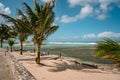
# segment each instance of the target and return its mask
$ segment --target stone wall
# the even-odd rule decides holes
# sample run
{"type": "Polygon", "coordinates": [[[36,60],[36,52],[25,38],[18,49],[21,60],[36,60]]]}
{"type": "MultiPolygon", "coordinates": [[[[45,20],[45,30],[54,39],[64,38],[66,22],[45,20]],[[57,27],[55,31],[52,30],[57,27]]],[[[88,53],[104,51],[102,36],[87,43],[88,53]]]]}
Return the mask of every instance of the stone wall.
{"type": "Polygon", "coordinates": [[[21,64],[19,63],[15,57],[11,54],[9,53],[11,52],[7,52],[7,55],[6,55],[8,63],[11,69],[11,74],[13,74],[13,78],[16,80],[36,80],[34,76],[21,64]]]}

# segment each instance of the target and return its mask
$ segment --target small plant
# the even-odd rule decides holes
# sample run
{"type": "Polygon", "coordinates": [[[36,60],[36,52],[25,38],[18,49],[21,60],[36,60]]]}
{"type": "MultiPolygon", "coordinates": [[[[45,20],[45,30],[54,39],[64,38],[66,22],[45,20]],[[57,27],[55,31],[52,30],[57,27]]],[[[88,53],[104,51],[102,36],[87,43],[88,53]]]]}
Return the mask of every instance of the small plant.
{"type": "Polygon", "coordinates": [[[107,38],[105,39],[103,40],[105,41],[102,41],[98,42],[98,43],[95,56],[98,57],[104,58],[107,59],[111,59],[118,64],[118,67],[120,67],[120,45],[117,41],[107,38]]]}
{"type": "Polygon", "coordinates": [[[15,40],[11,39],[8,39],[8,43],[10,47],[11,53],[12,51],[12,47],[15,43],[15,40]]]}

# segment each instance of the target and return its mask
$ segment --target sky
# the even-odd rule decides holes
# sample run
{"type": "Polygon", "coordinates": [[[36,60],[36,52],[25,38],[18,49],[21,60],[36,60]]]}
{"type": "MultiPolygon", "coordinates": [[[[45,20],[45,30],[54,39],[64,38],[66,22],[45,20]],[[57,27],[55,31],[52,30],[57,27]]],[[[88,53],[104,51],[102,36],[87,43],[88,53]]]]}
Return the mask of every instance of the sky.
{"type": "MultiPolygon", "coordinates": [[[[59,26],[59,28],[55,33],[48,37],[49,38],[45,41],[97,41],[102,39],[106,37],[118,40],[120,40],[120,0],[56,0],[56,4],[54,9],[55,15],[55,20],[53,24],[59,26]]],[[[24,8],[22,4],[24,2],[28,3],[31,7],[32,8],[34,8],[33,1],[34,0],[0,0],[0,13],[3,13],[13,17],[18,17],[16,10],[18,8],[23,10],[24,8]]],[[[52,0],[36,0],[40,3],[43,3],[52,0]]],[[[4,19],[0,17],[0,23],[4,23],[4,19]]]]}

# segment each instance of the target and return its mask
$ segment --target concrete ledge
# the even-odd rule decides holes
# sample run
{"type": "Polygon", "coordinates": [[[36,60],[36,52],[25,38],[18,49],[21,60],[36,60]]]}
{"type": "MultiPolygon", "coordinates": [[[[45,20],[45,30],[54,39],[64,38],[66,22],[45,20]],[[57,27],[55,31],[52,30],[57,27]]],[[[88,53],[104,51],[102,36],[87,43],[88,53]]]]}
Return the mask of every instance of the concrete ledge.
{"type": "Polygon", "coordinates": [[[36,80],[34,76],[21,64],[20,64],[14,56],[9,52],[8,52],[6,56],[7,58],[8,63],[11,69],[12,75],[13,73],[13,78],[16,80],[36,80]]]}

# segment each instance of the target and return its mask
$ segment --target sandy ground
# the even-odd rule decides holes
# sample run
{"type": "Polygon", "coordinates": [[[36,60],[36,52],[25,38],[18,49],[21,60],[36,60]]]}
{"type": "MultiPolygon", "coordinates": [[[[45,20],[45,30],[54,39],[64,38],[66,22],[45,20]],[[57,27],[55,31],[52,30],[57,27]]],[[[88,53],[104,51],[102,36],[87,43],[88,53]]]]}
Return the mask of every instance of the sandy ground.
{"type": "Polygon", "coordinates": [[[19,53],[17,52],[12,52],[12,53],[18,60],[32,75],[36,77],[37,80],[120,80],[120,74],[118,74],[110,72],[100,71],[102,70],[96,69],[84,68],[84,67],[80,65],[76,65],[75,63],[70,61],[71,60],[57,59],[58,60],[52,59],[56,57],[57,56],[50,56],[52,55],[46,56],[41,57],[41,63],[43,64],[39,65],[34,62],[35,58],[34,53],[26,52],[23,53],[23,55],[19,55],[19,53]]]}
{"type": "Polygon", "coordinates": [[[7,62],[7,57],[5,55],[5,50],[0,48],[0,80],[13,80],[12,75],[10,74],[11,72],[10,73],[10,68],[7,62]]]}

